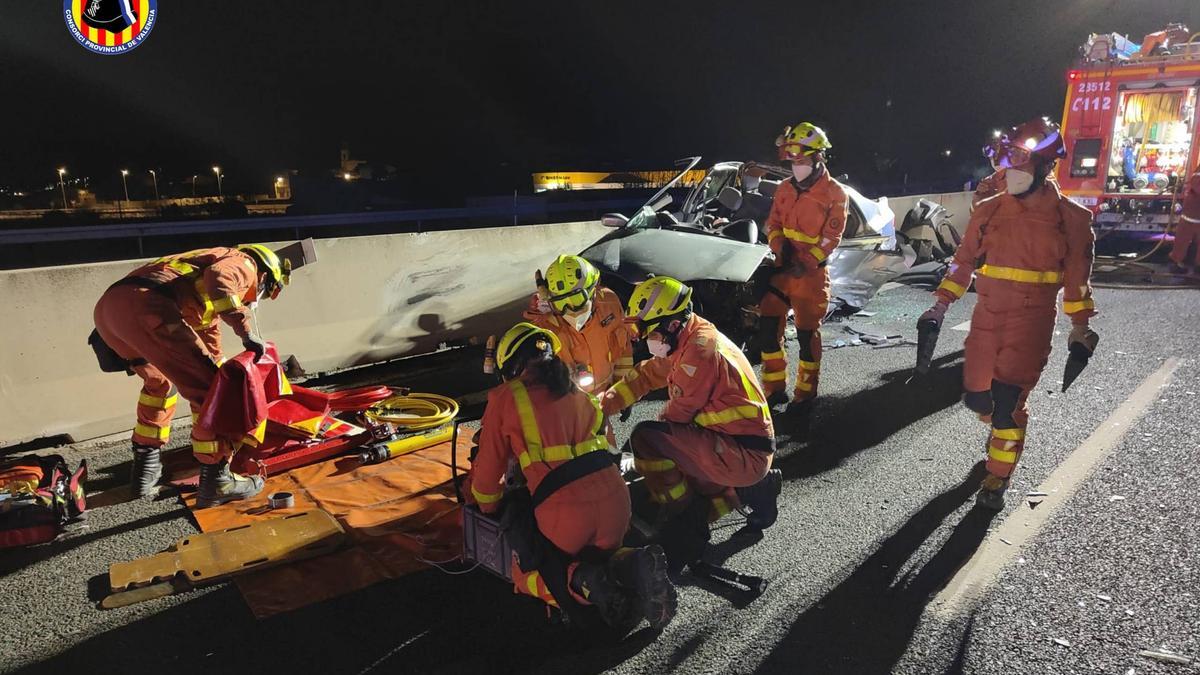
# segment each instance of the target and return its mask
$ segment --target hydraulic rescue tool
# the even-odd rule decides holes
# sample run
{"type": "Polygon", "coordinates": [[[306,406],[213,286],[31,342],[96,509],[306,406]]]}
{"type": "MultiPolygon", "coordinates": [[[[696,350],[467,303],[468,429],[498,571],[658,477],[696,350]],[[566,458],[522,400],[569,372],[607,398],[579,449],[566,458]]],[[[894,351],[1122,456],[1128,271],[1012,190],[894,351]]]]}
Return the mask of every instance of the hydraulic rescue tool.
{"type": "Polygon", "coordinates": [[[1070,342],[1069,351],[1063,374],[1062,392],[1066,392],[1071,385],[1079,376],[1088,364],[1098,344],[1099,338],[1098,334],[1088,329],[1083,342],[1070,342]]]}
{"type": "Polygon", "coordinates": [[[364,417],[375,425],[378,431],[376,441],[358,454],[363,464],[372,464],[451,440],[454,434],[454,419],[460,409],[455,399],[435,394],[413,393],[402,390],[395,395],[374,404],[364,413],[364,417]]]}

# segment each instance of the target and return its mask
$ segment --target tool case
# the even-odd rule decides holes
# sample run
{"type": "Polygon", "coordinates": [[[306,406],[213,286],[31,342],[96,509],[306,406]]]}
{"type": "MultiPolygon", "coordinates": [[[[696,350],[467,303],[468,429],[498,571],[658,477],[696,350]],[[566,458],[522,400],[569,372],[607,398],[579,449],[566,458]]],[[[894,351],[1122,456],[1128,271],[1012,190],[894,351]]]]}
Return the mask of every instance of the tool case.
{"type": "Polygon", "coordinates": [[[29,455],[0,461],[0,549],[32,545],[52,541],[60,534],[65,524],[83,514],[86,508],[84,488],[87,472],[86,461],[82,461],[78,469],[72,473],[60,455],[29,455]]]}

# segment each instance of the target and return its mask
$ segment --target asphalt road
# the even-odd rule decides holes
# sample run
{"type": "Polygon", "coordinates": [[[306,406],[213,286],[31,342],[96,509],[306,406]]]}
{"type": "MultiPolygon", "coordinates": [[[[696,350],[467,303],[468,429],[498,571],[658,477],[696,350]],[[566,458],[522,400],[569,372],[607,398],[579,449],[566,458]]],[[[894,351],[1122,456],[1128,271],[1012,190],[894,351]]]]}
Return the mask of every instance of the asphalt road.
{"type": "MultiPolygon", "coordinates": [[[[712,581],[681,578],[679,616],[661,635],[643,629],[615,647],[545,624],[542,608],[481,571],[454,577],[432,570],[261,622],[254,620],[235,588],[225,585],[106,612],[94,608],[108,564],[155,552],[195,529],[185,511],[166,490],[159,500],[94,506],[85,522],[51,545],[0,553],[0,667],[6,672],[375,672],[870,673],[1188,673],[1197,666],[1167,664],[1137,655],[1148,648],[1200,657],[1200,511],[1195,492],[1200,482],[1200,380],[1196,343],[1200,298],[1195,290],[1099,290],[1101,352],[1068,394],[1056,393],[1063,365],[1064,321],[1042,384],[1032,396],[1029,441],[1005,512],[990,518],[973,509],[972,466],[981,459],[988,430],[957,402],[964,331],[950,329],[969,319],[973,295],[950,309],[929,387],[905,385],[915,349],[850,346],[826,351],[813,432],[806,442],[796,439],[788,416],[776,417],[784,443],[775,463],[785,473],[780,522],[751,547],[728,541],[737,518],[718,523],[710,558],[772,580],[767,592],[756,599],[712,581]],[[1041,500],[1020,498],[1041,484],[1164,363],[1171,376],[1139,419],[1115,433],[1115,450],[1066,497],[1054,485],[1041,500]],[[1007,561],[976,599],[946,608],[931,600],[964,565],[978,561],[1003,520],[1052,506],[1058,509],[1007,561]]],[[[341,375],[339,381],[402,381],[417,388],[428,381],[469,391],[477,362],[450,354],[341,375]]],[[[913,322],[929,301],[927,293],[901,286],[879,295],[869,308],[877,314],[827,326],[824,340],[849,339],[843,325],[914,338],[913,322]]],[[[115,502],[129,465],[124,445],[89,445],[63,449],[72,463],[86,456],[92,468],[94,503],[115,502]]],[[[656,414],[659,403],[647,402],[617,434],[656,414]]]]}

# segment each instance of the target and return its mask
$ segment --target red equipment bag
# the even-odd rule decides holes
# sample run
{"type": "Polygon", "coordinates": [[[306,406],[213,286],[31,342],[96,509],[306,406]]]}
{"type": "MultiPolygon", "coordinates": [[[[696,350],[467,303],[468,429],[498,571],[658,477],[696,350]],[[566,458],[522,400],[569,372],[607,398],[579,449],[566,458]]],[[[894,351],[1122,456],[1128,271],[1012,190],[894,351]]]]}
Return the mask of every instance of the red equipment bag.
{"type": "Polygon", "coordinates": [[[75,472],[71,473],[64,459],[60,455],[28,456],[0,461],[0,549],[44,543],[56,539],[66,523],[82,515],[86,509],[83,485],[87,475],[86,459],[75,472]]]}

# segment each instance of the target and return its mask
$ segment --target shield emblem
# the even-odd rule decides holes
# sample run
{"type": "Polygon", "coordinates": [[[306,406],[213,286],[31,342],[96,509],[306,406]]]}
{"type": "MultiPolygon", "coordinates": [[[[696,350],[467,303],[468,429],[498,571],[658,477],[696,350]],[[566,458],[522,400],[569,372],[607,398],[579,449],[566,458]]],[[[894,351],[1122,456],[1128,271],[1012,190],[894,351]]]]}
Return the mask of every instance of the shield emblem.
{"type": "Polygon", "coordinates": [[[82,16],[82,21],[93,29],[106,30],[116,34],[137,23],[137,16],[133,8],[131,0],[85,0],[82,16]]]}

